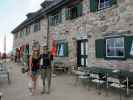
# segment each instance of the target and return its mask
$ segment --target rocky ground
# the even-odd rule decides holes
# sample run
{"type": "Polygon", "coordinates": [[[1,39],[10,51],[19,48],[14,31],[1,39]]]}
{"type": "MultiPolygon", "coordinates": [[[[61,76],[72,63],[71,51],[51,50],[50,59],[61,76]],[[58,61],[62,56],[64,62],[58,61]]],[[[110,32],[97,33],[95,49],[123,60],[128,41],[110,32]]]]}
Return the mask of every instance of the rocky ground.
{"type": "MultiPolygon", "coordinates": [[[[80,84],[77,86],[74,85],[74,77],[70,75],[62,74],[55,76],[57,77],[52,78],[52,85],[51,92],[50,94],[46,94],[42,95],[40,93],[42,86],[40,78],[38,80],[38,91],[37,89],[38,94],[35,96],[33,96],[29,95],[28,84],[28,79],[29,79],[26,74],[22,74],[21,71],[21,67],[23,66],[10,62],[9,61],[7,65],[9,66],[11,79],[11,84],[9,85],[6,79],[4,80],[0,80],[0,92],[4,93],[3,94],[2,100],[120,100],[119,92],[119,91],[110,90],[108,93],[108,96],[106,95],[107,91],[105,90],[100,91],[103,93],[100,96],[98,93],[98,89],[97,91],[94,85],[89,87],[89,89],[80,84]]],[[[121,100],[133,100],[133,97],[128,98],[122,95],[122,99],[121,100]]]]}

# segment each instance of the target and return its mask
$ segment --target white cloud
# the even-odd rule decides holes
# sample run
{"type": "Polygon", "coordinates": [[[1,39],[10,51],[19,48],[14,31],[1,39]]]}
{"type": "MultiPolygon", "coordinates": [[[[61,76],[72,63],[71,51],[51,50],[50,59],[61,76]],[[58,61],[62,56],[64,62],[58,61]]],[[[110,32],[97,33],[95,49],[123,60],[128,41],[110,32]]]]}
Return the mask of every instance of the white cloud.
{"type": "Polygon", "coordinates": [[[31,11],[35,11],[39,9],[40,8],[41,8],[40,4],[45,0],[29,0],[30,4],[29,2],[29,8],[28,6],[30,12],[31,11]]]}
{"type": "Polygon", "coordinates": [[[4,42],[3,40],[5,32],[7,35],[7,51],[10,51],[12,49],[13,41],[13,37],[10,33],[13,29],[21,23],[26,18],[26,14],[30,12],[33,12],[39,10],[41,8],[40,4],[45,0],[9,0],[12,1],[5,6],[7,6],[5,10],[4,7],[2,10],[1,8],[0,19],[0,23],[1,21],[0,28],[0,51],[4,52],[3,51],[3,49],[4,45],[3,47],[4,42]]]}

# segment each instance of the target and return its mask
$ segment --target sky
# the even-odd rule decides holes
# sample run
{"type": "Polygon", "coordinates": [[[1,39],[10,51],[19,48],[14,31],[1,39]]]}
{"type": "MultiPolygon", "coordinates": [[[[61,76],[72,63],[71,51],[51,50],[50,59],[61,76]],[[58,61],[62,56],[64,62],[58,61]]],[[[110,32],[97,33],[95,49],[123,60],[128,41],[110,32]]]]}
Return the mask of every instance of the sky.
{"type": "Polygon", "coordinates": [[[13,46],[13,34],[12,36],[11,31],[15,28],[22,22],[26,19],[26,15],[27,13],[36,11],[40,9],[41,8],[40,4],[45,0],[0,0],[0,52],[4,53],[4,38],[6,35],[6,51],[7,53],[11,51],[13,46]]]}

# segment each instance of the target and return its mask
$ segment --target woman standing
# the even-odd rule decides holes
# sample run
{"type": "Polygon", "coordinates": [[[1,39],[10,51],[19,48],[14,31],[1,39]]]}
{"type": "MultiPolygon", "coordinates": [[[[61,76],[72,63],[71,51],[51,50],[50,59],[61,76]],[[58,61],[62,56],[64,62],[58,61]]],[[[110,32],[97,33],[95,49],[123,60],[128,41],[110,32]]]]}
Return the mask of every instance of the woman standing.
{"type": "Polygon", "coordinates": [[[35,48],[33,48],[32,53],[29,59],[30,59],[29,64],[29,73],[33,83],[32,94],[33,95],[35,95],[36,90],[36,86],[37,82],[36,82],[38,78],[39,74],[40,64],[40,54],[39,49],[35,48]]]}

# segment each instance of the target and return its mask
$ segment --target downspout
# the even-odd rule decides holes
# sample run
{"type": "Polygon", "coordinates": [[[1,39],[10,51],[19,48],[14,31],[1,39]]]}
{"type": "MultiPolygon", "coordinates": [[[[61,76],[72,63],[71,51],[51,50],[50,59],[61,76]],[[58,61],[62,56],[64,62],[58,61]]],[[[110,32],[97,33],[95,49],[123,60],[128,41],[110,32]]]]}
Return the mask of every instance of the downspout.
{"type": "Polygon", "coordinates": [[[49,23],[49,16],[47,14],[47,43],[48,49],[50,52],[50,36],[49,23]]]}

